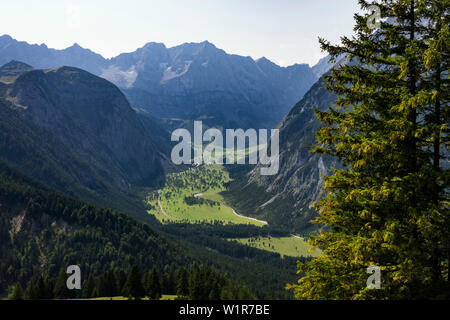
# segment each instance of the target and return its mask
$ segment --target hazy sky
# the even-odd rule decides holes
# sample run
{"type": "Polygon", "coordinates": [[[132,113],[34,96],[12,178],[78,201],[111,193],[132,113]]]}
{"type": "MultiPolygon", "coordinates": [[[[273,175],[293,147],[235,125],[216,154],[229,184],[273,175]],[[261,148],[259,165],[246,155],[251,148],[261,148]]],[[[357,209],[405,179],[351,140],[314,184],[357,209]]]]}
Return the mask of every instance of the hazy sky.
{"type": "Polygon", "coordinates": [[[343,35],[352,35],[353,15],[358,9],[357,0],[124,0],[68,0],[0,0],[0,34],[8,34],[18,40],[39,44],[44,43],[53,48],[62,49],[75,43],[101,54],[105,57],[111,57],[123,52],[133,51],[149,42],[164,42],[168,47],[187,42],[199,42],[208,40],[227,52],[257,58],[264,56],[281,65],[290,65],[296,63],[305,63],[314,64],[325,55],[319,48],[317,37],[321,36],[335,42],[343,35]]]}

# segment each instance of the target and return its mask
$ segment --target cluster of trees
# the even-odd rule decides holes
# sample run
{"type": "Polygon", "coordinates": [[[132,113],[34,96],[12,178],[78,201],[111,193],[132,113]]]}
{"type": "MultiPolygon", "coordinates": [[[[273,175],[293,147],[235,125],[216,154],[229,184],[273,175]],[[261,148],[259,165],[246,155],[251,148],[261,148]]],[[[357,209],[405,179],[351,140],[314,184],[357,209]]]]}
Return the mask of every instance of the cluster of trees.
{"type": "Polygon", "coordinates": [[[188,205],[190,206],[197,205],[203,205],[216,206],[220,206],[220,203],[216,201],[208,200],[210,199],[206,199],[199,197],[191,196],[187,196],[184,198],[184,202],[188,205]]]}
{"type": "Polygon", "coordinates": [[[97,278],[91,274],[84,283],[81,290],[69,290],[66,285],[67,275],[63,269],[56,278],[40,276],[36,281],[29,280],[25,290],[19,282],[14,286],[10,287],[8,298],[12,300],[75,299],[87,299],[101,297],[111,297],[122,296],[137,300],[147,297],[151,300],[159,300],[163,294],[170,295],[175,295],[180,299],[205,300],[251,300],[256,298],[247,287],[237,285],[221,274],[206,266],[192,266],[188,269],[182,268],[167,272],[160,273],[155,267],[142,273],[137,265],[133,265],[127,274],[123,269],[109,270],[97,278]]]}
{"type": "Polygon", "coordinates": [[[20,282],[17,282],[16,285],[9,288],[9,292],[8,299],[13,300],[21,300],[25,299],[30,300],[55,299],[71,299],[77,297],[76,291],[68,289],[66,284],[67,276],[64,270],[61,270],[57,278],[40,276],[35,282],[31,278],[28,282],[24,290],[20,282]]]}
{"type": "Polygon", "coordinates": [[[163,196],[168,199],[169,199],[178,193],[180,189],[188,189],[192,191],[197,190],[220,189],[224,189],[225,184],[229,179],[228,173],[216,166],[201,166],[196,168],[192,168],[186,171],[169,174],[166,176],[165,187],[163,192],[163,196]]]}
{"type": "Polygon", "coordinates": [[[214,261],[214,266],[222,272],[232,274],[235,281],[247,284],[258,299],[292,299],[292,293],[285,290],[285,285],[295,280],[297,276],[295,269],[298,261],[307,262],[312,258],[297,258],[286,256],[281,258],[280,254],[266,251],[232,241],[227,239],[254,237],[279,237],[290,236],[286,232],[273,227],[258,227],[250,225],[226,225],[205,223],[199,224],[177,223],[160,226],[162,231],[182,241],[188,242],[198,248],[197,253],[203,261],[214,261]]]}
{"type": "Polygon", "coordinates": [[[292,234],[285,230],[272,225],[268,225],[261,227],[249,224],[226,224],[221,221],[216,221],[212,223],[201,222],[197,225],[193,225],[180,223],[176,224],[162,225],[161,230],[167,233],[174,234],[182,234],[183,237],[188,237],[191,233],[196,237],[202,235],[216,236],[225,239],[257,237],[288,237],[292,234]]]}
{"type": "Polygon", "coordinates": [[[448,71],[449,67],[450,29],[449,0],[391,0],[369,1],[359,0],[363,10],[375,5],[380,9],[383,20],[376,31],[371,29],[372,13],[356,15],[355,37],[343,37],[340,46],[321,40],[322,47],[334,58],[345,54],[351,62],[334,68],[326,77],[327,89],[340,96],[335,102],[336,107],[317,114],[325,126],[318,134],[318,142],[314,152],[338,157],[344,166],[325,179],[326,197],[317,204],[320,215],[317,222],[329,227],[311,242],[323,250],[324,254],[311,262],[300,265],[300,270],[305,276],[293,288],[298,299],[377,299],[450,298],[450,270],[449,153],[448,126],[450,122],[448,71]],[[381,268],[381,289],[372,290],[366,286],[367,268],[373,264],[381,268]]]}

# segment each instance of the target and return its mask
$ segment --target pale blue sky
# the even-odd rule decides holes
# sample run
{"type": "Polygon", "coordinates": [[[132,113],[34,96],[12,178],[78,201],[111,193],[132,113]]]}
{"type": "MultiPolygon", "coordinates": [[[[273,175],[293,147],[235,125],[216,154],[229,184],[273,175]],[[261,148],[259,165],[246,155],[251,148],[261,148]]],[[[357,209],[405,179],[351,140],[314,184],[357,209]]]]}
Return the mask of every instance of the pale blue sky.
{"type": "Polygon", "coordinates": [[[352,35],[353,15],[359,9],[356,0],[125,0],[68,0],[16,0],[12,1],[0,0],[0,34],[8,34],[18,40],[41,44],[45,43],[50,47],[59,49],[67,47],[76,42],[82,46],[101,54],[105,57],[111,57],[120,53],[133,51],[147,43],[152,41],[165,43],[168,47],[187,42],[199,42],[208,40],[227,52],[257,58],[264,56],[281,65],[290,65],[296,63],[305,63],[314,64],[326,54],[321,52],[317,40],[319,35],[337,43],[341,35],[352,35]]]}

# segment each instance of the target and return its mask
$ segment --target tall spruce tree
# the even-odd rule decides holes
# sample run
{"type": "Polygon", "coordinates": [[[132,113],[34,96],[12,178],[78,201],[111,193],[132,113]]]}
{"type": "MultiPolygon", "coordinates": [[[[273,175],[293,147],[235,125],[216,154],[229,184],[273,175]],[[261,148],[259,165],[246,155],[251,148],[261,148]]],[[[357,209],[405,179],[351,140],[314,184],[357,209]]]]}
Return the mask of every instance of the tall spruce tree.
{"type": "Polygon", "coordinates": [[[34,281],[31,279],[30,279],[27,285],[27,287],[24,294],[24,298],[27,300],[34,300],[38,299],[37,294],[35,287],[34,281]]]}
{"type": "Polygon", "coordinates": [[[24,298],[23,288],[22,287],[20,283],[18,282],[12,289],[11,293],[8,295],[8,299],[11,300],[23,300],[24,298]]]}
{"type": "Polygon", "coordinates": [[[94,298],[95,281],[93,276],[94,275],[90,274],[87,281],[85,282],[82,293],[82,297],[86,299],[94,298]]]}
{"type": "Polygon", "coordinates": [[[40,276],[37,282],[35,287],[36,293],[36,298],[39,299],[47,299],[47,295],[46,286],[43,276],[40,276]]]}
{"type": "Polygon", "coordinates": [[[157,270],[155,266],[154,266],[148,277],[147,283],[146,284],[147,294],[150,300],[158,300],[160,299],[162,295],[161,288],[161,281],[157,270]]]}
{"type": "Polygon", "coordinates": [[[176,292],[177,296],[182,297],[187,297],[189,294],[189,275],[188,271],[184,268],[181,268],[177,270],[177,275],[176,292]]]}
{"type": "Polygon", "coordinates": [[[334,58],[342,54],[347,56],[348,62],[334,68],[325,78],[328,90],[337,94],[338,98],[328,111],[316,113],[325,125],[317,135],[318,144],[314,147],[313,152],[334,156],[342,162],[342,169],[333,169],[332,175],[325,178],[325,197],[316,204],[320,216],[314,221],[325,226],[318,236],[311,238],[311,243],[324,251],[322,256],[305,264],[299,263],[299,272],[303,275],[298,284],[288,286],[298,299],[356,299],[389,298],[394,299],[448,297],[449,283],[448,138],[448,15],[449,1],[393,0],[368,1],[359,0],[362,9],[369,9],[373,4],[380,8],[383,19],[375,32],[371,27],[372,12],[355,15],[355,36],[341,38],[341,45],[334,45],[320,38],[321,47],[334,58]],[[370,289],[366,284],[368,277],[367,268],[373,265],[381,267],[381,286],[379,290],[370,289]]]}
{"type": "Polygon", "coordinates": [[[109,270],[99,277],[98,282],[98,291],[100,296],[103,297],[113,297],[117,295],[118,295],[118,293],[115,276],[113,270],[109,270]]]}
{"type": "Polygon", "coordinates": [[[429,243],[433,251],[432,258],[432,279],[435,293],[439,295],[442,290],[450,291],[449,283],[450,275],[449,261],[450,257],[450,223],[448,186],[449,176],[449,164],[448,159],[449,141],[448,136],[450,119],[449,98],[450,92],[448,74],[450,67],[449,49],[450,45],[450,17],[449,12],[450,0],[428,1],[420,7],[422,14],[427,18],[427,23],[423,24],[423,33],[427,46],[424,57],[426,72],[423,76],[423,94],[426,98],[424,124],[427,135],[424,145],[432,161],[432,167],[429,173],[434,182],[430,187],[434,203],[428,215],[429,243]],[[446,268],[446,274],[442,275],[446,268]]]}
{"type": "Polygon", "coordinates": [[[51,277],[47,276],[45,279],[45,299],[53,299],[54,295],[54,293],[55,279],[51,277]]]}
{"type": "Polygon", "coordinates": [[[130,271],[126,282],[124,286],[124,290],[126,294],[130,299],[132,298],[136,300],[140,300],[141,298],[145,296],[145,291],[144,287],[142,283],[142,278],[141,274],[137,265],[133,265],[130,271]]]}
{"type": "Polygon", "coordinates": [[[116,284],[117,291],[119,295],[126,295],[124,292],[124,286],[126,282],[127,279],[125,271],[121,268],[115,272],[116,284]]]}
{"type": "Polygon", "coordinates": [[[54,298],[57,299],[72,299],[76,297],[77,293],[77,291],[68,289],[67,284],[67,280],[68,276],[65,270],[61,269],[58,275],[54,288],[54,298]]]}

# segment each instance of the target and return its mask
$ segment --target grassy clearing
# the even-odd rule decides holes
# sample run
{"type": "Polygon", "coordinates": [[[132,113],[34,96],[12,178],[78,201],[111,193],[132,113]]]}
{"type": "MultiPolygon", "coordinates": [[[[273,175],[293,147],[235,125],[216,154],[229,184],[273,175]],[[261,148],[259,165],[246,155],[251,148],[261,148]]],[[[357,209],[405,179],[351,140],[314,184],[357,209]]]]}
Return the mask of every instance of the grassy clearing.
{"type": "Polygon", "coordinates": [[[279,238],[269,237],[249,238],[241,239],[232,239],[232,241],[236,241],[242,244],[249,245],[249,246],[268,251],[278,253],[282,256],[303,257],[316,257],[320,256],[321,252],[319,248],[313,248],[305,242],[304,238],[297,237],[291,236],[293,237],[283,237],[279,238]]]}
{"type": "Polygon", "coordinates": [[[230,207],[226,206],[224,199],[220,194],[225,188],[225,184],[230,181],[229,174],[219,165],[209,165],[196,167],[180,173],[172,173],[167,175],[165,187],[157,192],[153,192],[146,198],[150,208],[149,213],[154,215],[157,219],[164,223],[171,222],[183,222],[194,223],[207,222],[212,223],[216,222],[242,224],[251,224],[263,227],[263,223],[243,217],[237,216],[230,207]]]}

